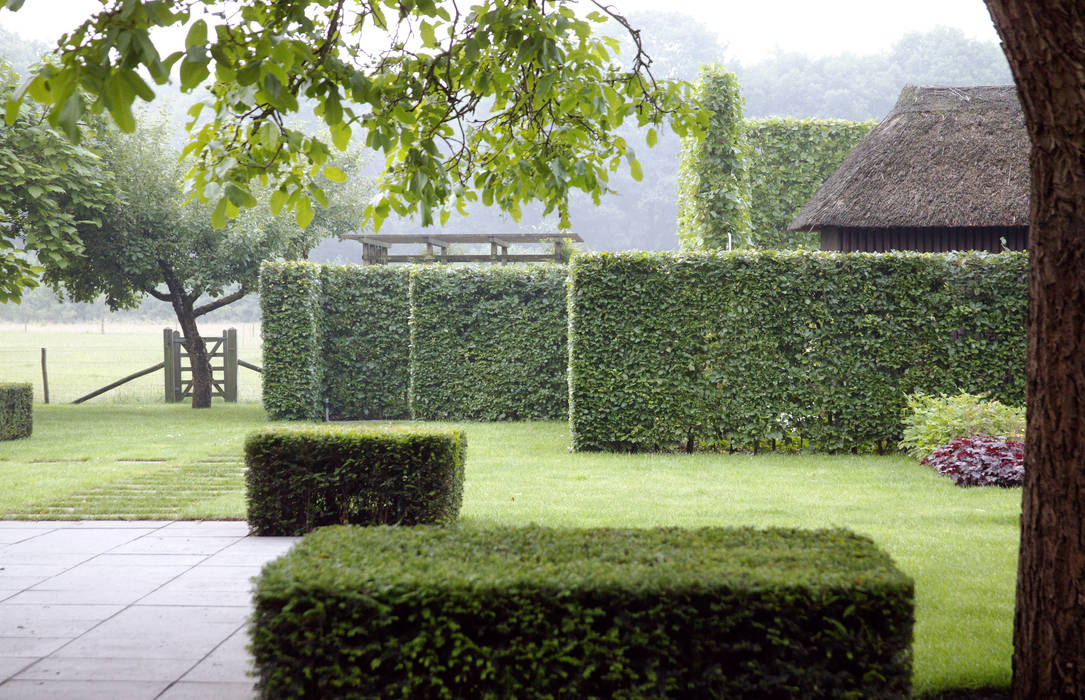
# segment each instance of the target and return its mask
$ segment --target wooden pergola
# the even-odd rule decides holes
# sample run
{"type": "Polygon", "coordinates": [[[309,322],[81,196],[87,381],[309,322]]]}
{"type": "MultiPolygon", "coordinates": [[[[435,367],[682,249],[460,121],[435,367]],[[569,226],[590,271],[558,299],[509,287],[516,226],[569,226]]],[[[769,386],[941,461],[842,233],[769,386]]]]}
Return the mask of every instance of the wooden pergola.
{"type": "Polygon", "coordinates": [[[563,245],[565,241],[579,242],[583,240],[578,233],[509,233],[505,234],[344,234],[342,238],[356,240],[363,245],[363,264],[414,263],[451,263],[455,262],[503,264],[515,262],[564,262],[563,245]],[[554,249],[549,253],[510,253],[508,249],[514,245],[552,243],[554,249]],[[453,254],[448,251],[453,244],[490,245],[490,254],[453,254]],[[425,253],[391,255],[388,250],[394,245],[426,245],[425,253]]]}

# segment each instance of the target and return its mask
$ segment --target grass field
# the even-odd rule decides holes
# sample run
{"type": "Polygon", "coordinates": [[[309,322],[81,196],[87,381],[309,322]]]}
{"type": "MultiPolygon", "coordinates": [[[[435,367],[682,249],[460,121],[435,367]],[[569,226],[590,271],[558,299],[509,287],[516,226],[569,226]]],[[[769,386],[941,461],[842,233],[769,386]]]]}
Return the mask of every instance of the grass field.
{"type": "MultiPolygon", "coordinates": [[[[35,401],[44,401],[41,350],[46,348],[46,366],[51,404],[68,403],[99,388],[163,360],[162,328],[177,328],[177,323],[149,323],[139,324],[107,322],[85,324],[58,324],[48,325],[0,323],[0,382],[30,382],[34,385],[35,401]]],[[[163,373],[159,371],[133,381],[88,401],[88,403],[162,403],[164,394],[163,373]]],[[[255,324],[220,324],[209,323],[199,325],[204,336],[220,335],[225,327],[236,327],[238,332],[239,358],[259,366],[262,362],[259,325],[255,324]]],[[[258,401],[260,396],[260,379],[257,373],[242,367],[239,371],[239,400],[258,401]]]]}
{"type": "MultiPolygon", "coordinates": [[[[516,524],[537,523],[554,526],[676,526],[735,525],[848,528],[873,537],[916,582],[915,687],[921,694],[973,687],[1006,687],[1009,682],[1020,490],[961,489],[905,457],[797,455],[629,455],[569,453],[567,425],[559,423],[516,424],[466,424],[468,455],[463,517],[470,520],[516,524]]],[[[33,437],[0,444],[0,518],[244,518],[242,447],[245,434],[267,423],[258,404],[217,405],[201,412],[175,405],[36,406],[33,437]]]]}

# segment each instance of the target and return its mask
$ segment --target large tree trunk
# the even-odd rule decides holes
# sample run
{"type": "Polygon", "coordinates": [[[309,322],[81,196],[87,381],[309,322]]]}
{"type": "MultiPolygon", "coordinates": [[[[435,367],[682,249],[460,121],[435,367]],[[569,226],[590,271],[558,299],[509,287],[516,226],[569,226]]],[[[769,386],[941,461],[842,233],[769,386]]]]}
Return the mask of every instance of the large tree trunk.
{"type": "Polygon", "coordinates": [[[1014,698],[1085,698],[1085,39],[1085,4],[1078,0],[986,0],[1016,80],[1032,144],[1031,161],[1032,171],[1029,278],[1026,463],[1014,638],[1014,698]]]}
{"type": "Polygon", "coordinates": [[[177,315],[185,341],[186,349],[189,355],[192,379],[192,408],[208,408],[211,404],[212,393],[211,368],[205,342],[200,336],[192,310],[191,304],[187,304],[186,313],[177,315]]]}
{"type": "Polygon", "coordinates": [[[194,309],[194,302],[198,295],[188,294],[166,261],[159,261],[159,265],[162,270],[168,291],[167,295],[181,328],[190,362],[192,379],[192,408],[209,408],[211,404],[211,369],[206,346],[197,328],[196,319],[200,312],[194,309]]]}

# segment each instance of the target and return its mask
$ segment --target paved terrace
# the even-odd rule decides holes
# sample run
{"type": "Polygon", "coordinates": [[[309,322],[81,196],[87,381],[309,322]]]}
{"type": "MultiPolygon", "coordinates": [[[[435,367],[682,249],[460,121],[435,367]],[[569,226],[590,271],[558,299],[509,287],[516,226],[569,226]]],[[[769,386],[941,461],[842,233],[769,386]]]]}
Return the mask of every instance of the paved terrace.
{"type": "Polygon", "coordinates": [[[0,699],[78,698],[247,699],[254,697],[246,622],[251,610],[251,579],[264,563],[284,553],[298,538],[250,537],[245,522],[136,521],[26,522],[0,521],[0,699]]]}

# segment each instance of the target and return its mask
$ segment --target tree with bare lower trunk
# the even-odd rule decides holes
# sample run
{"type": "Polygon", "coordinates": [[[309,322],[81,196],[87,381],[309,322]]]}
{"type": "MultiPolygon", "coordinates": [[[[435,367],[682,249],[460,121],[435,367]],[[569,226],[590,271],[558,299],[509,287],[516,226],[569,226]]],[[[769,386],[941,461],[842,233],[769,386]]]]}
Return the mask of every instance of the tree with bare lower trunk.
{"type": "MultiPolygon", "coordinates": [[[[319,238],[355,230],[360,224],[366,195],[356,189],[363,180],[355,177],[351,184],[323,183],[331,198],[328,207],[320,207],[308,229],[299,228],[293,217],[274,217],[266,207],[248,209],[220,229],[212,226],[210,205],[188,202],[182,188],[186,166],[170,142],[171,133],[164,123],[151,120],[129,135],[112,130],[93,146],[100,152],[103,169],[111,173],[117,192],[98,220],[84,220],[77,226],[83,252],[60,265],[44,261],[44,281],[73,301],[93,301],[102,295],[110,309],[135,307],[146,295],[170,304],[180,326],[192,367],[193,408],[209,407],[212,399],[211,364],[197,325],[199,318],[237,300],[256,288],[260,262],[265,260],[303,258],[319,238]]],[[[336,160],[343,170],[353,171],[360,163],[336,160]]]]}
{"type": "Polygon", "coordinates": [[[1085,698],[1085,3],[1080,0],[986,0],[1013,72],[1032,144],[1027,385],[1026,475],[1023,490],[1021,541],[1014,634],[1013,693],[1015,698],[1085,698]]]}

